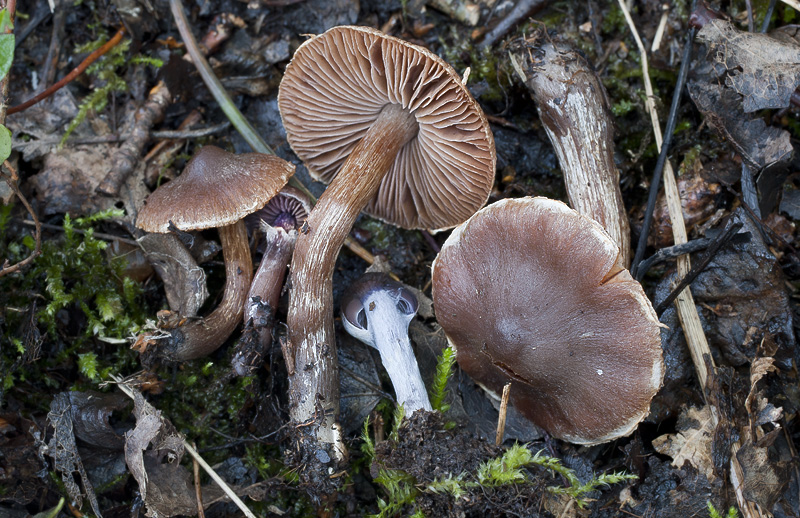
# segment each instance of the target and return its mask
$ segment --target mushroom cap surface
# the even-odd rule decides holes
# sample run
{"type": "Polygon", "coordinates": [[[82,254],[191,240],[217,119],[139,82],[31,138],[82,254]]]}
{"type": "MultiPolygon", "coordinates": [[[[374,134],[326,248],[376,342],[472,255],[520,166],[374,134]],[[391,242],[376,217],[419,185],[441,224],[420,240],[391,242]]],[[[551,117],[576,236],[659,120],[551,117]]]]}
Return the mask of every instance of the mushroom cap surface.
{"type": "Polygon", "coordinates": [[[577,213],[562,202],[542,198],[506,199],[484,208],[452,232],[433,265],[433,297],[437,318],[457,352],[457,360],[462,369],[486,388],[498,394],[506,382],[512,382],[510,402],[530,420],[557,438],[580,444],[598,444],[629,434],[649,412],[650,401],[661,386],[664,371],[658,318],[640,284],[621,266],[618,247],[598,223],[577,213]]]}
{"type": "Polygon", "coordinates": [[[233,154],[214,146],[205,146],[199,150],[188,163],[180,176],[155,190],[146,200],[138,215],[136,226],[148,232],[168,233],[170,221],[181,231],[214,228],[232,224],[262,207],[285,185],[294,172],[294,165],[276,156],[259,153],[233,154]]]}
{"type": "Polygon", "coordinates": [[[383,179],[377,195],[363,210],[369,214],[404,228],[444,229],[454,227],[486,203],[494,178],[496,157],[493,137],[484,114],[452,67],[428,50],[367,27],[342,26],[334,28],[301,44],[287,68],[279,89],[278,102],[288,141],[295,152],[305,163],[313,177],[326,183],[331,181],[349,155],[388,103],[400,105],[414,116],[419,126],[418,133],[400,151],[389,172],[383,179]]]}

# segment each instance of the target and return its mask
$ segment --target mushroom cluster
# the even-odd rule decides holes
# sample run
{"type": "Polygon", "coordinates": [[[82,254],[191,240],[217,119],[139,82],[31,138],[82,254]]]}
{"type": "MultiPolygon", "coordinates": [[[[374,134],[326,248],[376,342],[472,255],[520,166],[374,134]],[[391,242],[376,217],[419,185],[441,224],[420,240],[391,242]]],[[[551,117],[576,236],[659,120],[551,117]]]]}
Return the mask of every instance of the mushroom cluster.
{"type": "Polygon", "coordinates": [[[182,174],[174,180],[161,186],[148,197],[139,212],[136,223],[137,227],[149,232],[166,233],[174,230],[185,231],[218,228],[225,263],[226,281],[222,301],[209,316],[174,329],[169,339],[161,341],[157,356],[174,361],[185,361],[206,356],[219,348],[235,329],[242,317],[253,274],[253,268],[243,217],[261,208],[283,187],[294,172],[293,165],[275,156],[257,153],[235,155],[213,146],[205,146],[188,162],[182,174]]]}
{"type": "Polygon", "coordinates": [[[619,248],[597,222],[577,213],[561,202],[542,198],[505,199],[481,210],[450,234],[433,266],[433,295],[437,319],[456,351],[458,364],[475,380],[495,395],[511,381],[511,401],[522,414],[555,437],[579,444],[598,444],[629,434],[648,413],[651,400],[660,387],[664,376],[659,321],[640,284],[622,266],[619,248]]]}

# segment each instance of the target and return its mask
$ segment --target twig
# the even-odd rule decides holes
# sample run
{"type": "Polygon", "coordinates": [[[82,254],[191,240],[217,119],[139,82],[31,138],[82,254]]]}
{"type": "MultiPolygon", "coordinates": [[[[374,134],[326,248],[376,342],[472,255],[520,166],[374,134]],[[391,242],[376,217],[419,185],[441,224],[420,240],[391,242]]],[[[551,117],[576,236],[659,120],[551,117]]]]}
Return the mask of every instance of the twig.
{"type": "Polygon", "coordinates": [[[769,6],[768,6],[762,26],[760,30],[761,33],[766,33],[770,23],[775,6],[776,6],[777,0],[770,0],[769,6]]]}
{"type": "Polygon", "coordinates": [[[151,90],[147,100],[136,112],[135,119],[130,136],[115,152],[111,168],[95,190],[99,194],[112,197],[117,196],[121,187],[134,169],[140,163],[142,151],[149,138],[150,130],[154,124],[162,119],[166,107],[172,102],[172,95],[164,82],[161,81],[151,90]]]}
{"type": "Polygon", "coordinates": [[[520,0],[516,5],[511,12],[492,29],[478,46],[481,49],[490,47],[533,11],[543,8],[548,0],[520,0]]]}
{"type": "MultiPolygon", "coordinates": [[[[108,173],[96,189],[99,194],[113,197],[118,196],[120,189],[140,161],[140,157],[149,139],[152,127],[163,119],[166,109],[172,102],[173,95],[164,81],[161,81],[151,90],[145,104],[137,110],[131,134],[117,151],[114,157],[114,164],[108,173]]],[[[206,34],[201,50],[202,54],[207,55],[215,50],[230,37],[231,31],[227,29],[232,25],[231,15],[217,15],[212,22],[212,29],[206,34]]]]}
{"type": "Polygon", "coordinates": [[[208,474],[221,488],[226,494],[248,518],[256,518],[254,513],[250,510],[234,491],[230,487],[197,452],[184,438],[183,441],[183,445],[189,455],[199,463],[208,474]]]}
{"type": "MultiPolygon", "coordinates": [[[[98,232],[92,232],[92,236],[99,239],[107,241],[116,241],[134,246],[138,248],[139,244],[137,241],[109,234],[98,232]]],[[[39,228],[47,230],[59,231],[63,232],[65,230],[62,226],[44,223],[40,223],[39,228]]],[[[72,232],[81,235],[86,234],[86,231],[81,229],[73,228],[72,232]]],[[[20,223],[29,226],[35,226],[35,223],[27,220],[21,220],[20,223]]]]}
{"type": "Polygon", "coordinates": [[[752,4],[751,0],[745,0],[747,14],[748,24],[748,32],[754,32],[755,28],[752,4]]]}
{"type": "MultiPolygon", "coordinates": [[[[248,518],[256,518],[253,513],[230,487],[197,452],[187,440],[181,436],[182,445],[187,453],[197,462],[220,487],[226,494],[248,518]]],[[[110,376],[121,390],[132,399],[134,399],[133,389],[124,383],[122,379],[112,374],[110,376]]]]}
{"type": "MultiPolygon", "coordinates": [[[[202,490],[200,482],[199,469],[199,464],[197,460],[193,458],[193,470],[194,484],[197,504],[198,516],[200,518],[205,518],[204,507],[202,501],[202,490]]],[[[196,448],[196,446],[193,441],[193,447],[196,448]]]]}
{"type": "Polygon", "coordinates": [[[34,249],[29,256],[17,263],[9,266],[7,258],[0,267],[0,277],[14,272],[29,264],[39,256],[41,252],[41,224],[35,212],[19,189],[16,183],[19,178],[16,171],[7,160],[2,164],[10,171],[10,175],[0,170],[0,176],[15,194],[32,217],[35,228],[35,245],[34,249]]]}
{"type": "Polygon", "coordinates": [[[729,224],[723,233],[712,242],[703,258],[680,280],[673,290],[655,309],[656,313],[660,316],[667,307],[671,304],[684,288],[688,287],[700,273],[704,270],[719,251],[724,244],[730,241],[733,236],[742,228],[743,223],[739,222],[733,223],[730,219],[729,224]]]}
{"type": "MultiPolygon", "coordinates": [[[[715,368],[706,337],[703,331],[690,288],[686,287],[676,298],[675,302],[679,321],[684,331],[687,343],[700,383],[704,400],[709,401],[707,393],[709,370],[715,368]]],[[[663,140],[658,115],[655,109],[652,87],[649,76],[646,51],[637,31],[624,0],[617,0],[636,42],[640,52],[644,82],[647,98],[645,103],[650,115],[656,142],[661,153],[663,140]]],[[[665,193],[672,226],[674,242],[680,244],[688,242],[677,183],[670,163],[666,160],[664,168],[665,193]]],[[[740,445],[737,441],[731,445],[730,479],[735,491],[737,502],[745,518],[749,518],[762,515],[757,505],[747,500],[744,496],[742,488],[743,479],[741,467],[736,456],[736,452],[740,445]]],[[[679,276],[684,279],[690,270],[690,257],[685,255],[678,258],[677,267],[679,276]]],[[[714,405],[710,405],[712,418],[716,427],[719,421],[719,411],[714,405]]]]}
{"type": "MultiPolygon", "coordinates": [[[[149,135],[150,139],[173,140],[200,138],[216,134],[222,132],[230,126],[229,120],[218,124],[196,129],[151,131],[149,135]]],[[[64,144],[73,145],[88,145],[109,143],[113,143],[126,140],[130,135],[130,133],[124,133],[119,135],[107,135],[87,137],[71,137],[66,140],[64,144]]],[[[47,145],[56,145],[62,142],[62,137],[56,136],[33,140],[26,142],[14,142],[12,149],[23,152],[29,147],[47,145]]]]}
{"type": "Polygon", "coordinates": [[[62,79],[41,93],[35,96],[31,99],[8,109],[8,115],[13,114],[24,110],[44,99],[48,97],[68,84],[82,73],[93,63],[121,41],[125,33],[125,28],[121,27],[111,39],[98,49],[93,52],[86,58],[74,69],[62,79]]]}
{"type": "Polygon", "coordinates": [[[693,40],[695,33],[695,28],[691,27],[688,32],[677,80],[668,117],[664,140],[660,147],[660,151],[651,181],[649,194],[643,222],[633,261],[631,271],[632,276],[638,280],[642,279],[643,273],[637,269],[643,258],[652,221],[663,172],[671,145],[672,138],[677,121],[677,113],[679,108],[691,58],[693,40]]]}
{"type": "Polygon", "coordinates": [[[511,383],[509,382],[504,385],[502,393],[501,404],[499,412],[495,443],[498,447],[502,444],[505,432],[505,428],[507,416],[507,411],[509,399],[511,383]]]}
{"type": "MultiPolygon", "coordinates": [[[[227,117],[245,140],[256,152],[274,154],[274,151],[270,148],[235,105],[222,84],[213,72],[202,53],[192,32],[184,11],[182,0],[170,0],[170,7],[177,27],[185,46],[204,82],[227,117]]],[[[294,185],[304,191],[308,190],[302,185],[294,185]]]]}
{"type": "MultiPolygon", "coordinates": [[[[689,254],[705,250],[715,242],[714,238],[698,238],[683,244],[662,248],[656,251],[653,255],[639,263],[638,268],[643,277],[654,264],[664,261],[668,259],[673,259],[685,254],[689,254]]],[[[748,235],[742,234],[733,237],[730,241],[732,243],[746,242],[748,239],[748,235]]]]}
{"type": "Polygon", "coordinates": [[[668,259],[676,258],[682,255],[697,252],[706,249],[713,241],[709,238],[699,238],[680,245],[675,245],[659,249],[650,257],[642,261],[637,265],[638,271],[642,277],[646,274],[653,265],[668,259]]]}

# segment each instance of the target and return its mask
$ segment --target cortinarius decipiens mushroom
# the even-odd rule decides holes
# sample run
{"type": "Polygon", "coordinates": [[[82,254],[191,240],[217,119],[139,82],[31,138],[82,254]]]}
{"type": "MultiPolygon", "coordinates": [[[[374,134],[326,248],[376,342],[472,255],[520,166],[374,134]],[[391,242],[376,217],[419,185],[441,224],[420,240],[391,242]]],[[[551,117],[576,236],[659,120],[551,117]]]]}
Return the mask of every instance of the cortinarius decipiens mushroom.
{"type": "Polygon", "coordinates": [[[294,172],[293,165],[275,156],[257,153],[235,155],[213,146],[205,146],[188,162],[182,174],[174,180],[161,186],[147,198],[137,217],[136,226],[148,232],[167,233],[173,228],[183,231],[218,228],[225,262],[226,280],[222,301],[210,315],[198,321],[191,322],[172,331],[172,337],[160,342],[159,356],[175,361],[185,361],[205,356],[216,350],[234,330],[241,319],[253,269],[243,217],[261,208],[283,187],[294,172]]]}
{"type": "MultiPolygon", "coordinates": [[[[340,247],[361,210],[404,228],[448,229],[465,219],[486,202],[494,179],[495,157],[494,142],[485,117],[455,71],[430,51],[365,27],[336,27],[304,43],[296,52],[281,81],[278,102],[289,143],[315,177],[331,182],[307,220],[308,233],[299,235],[291,267],[292,283],[288,321],[291,345],[287,365],[290,372],[290,413],[294,422],[307,422],[319,415],[319,407],[335,418],[317,422],[316,439],[341,450],[343,446],[335,420],[338,413],[338,380],[333,319],[332,272],[340,247]]],[[[344,451],[333,451],[334,458],[342,458],[344,451]]]]}
{"type": "Polygon", "coordinates": [[[401,284],[381,273],[367,273],[354,283],[344,294],[341,302],[342,312],[342,322],[348,333],[362,342],[378,350],[383,364],[391,380],[394,387],[398,405],[403,405],[408,416],[420,409],[431,411],[431,406],[408,335],[408,325],[417,313],[418,304],[416,296],[401,284]]]}
{"type": "Polygon", "coordinates": [[[599,224],[556,201],[543,198],[506,199],[481,210],[450,234],[433,266],[433,296],[437,318],[457,353],[458,365],[487,389],[498,394],[505,383],[511,381],[511,403],[529,419],[555,437],[579,444],[597,444],[631,433],[648,412],[650,402],[661,385],[663,372],[659,321],[642,288],[621,265],[619,248],[599,224]]]}

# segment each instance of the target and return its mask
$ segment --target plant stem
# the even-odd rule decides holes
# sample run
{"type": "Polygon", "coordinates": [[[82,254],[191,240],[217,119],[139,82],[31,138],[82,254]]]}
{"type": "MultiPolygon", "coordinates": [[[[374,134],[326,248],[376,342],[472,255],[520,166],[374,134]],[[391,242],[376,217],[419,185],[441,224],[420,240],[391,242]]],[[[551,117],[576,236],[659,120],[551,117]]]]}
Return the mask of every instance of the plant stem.
{"type": "Polygon", "coordinates": [[[125,28],[122,26],[112,38],[101,47],[93,52],[82,62],[66,76],[56,83],[31,99],[8,109],[7,113],[10,115],[24,110],[46,98],[65,86],[81,74],[92,64],[120,42],[125,33],[125,28]]]}

